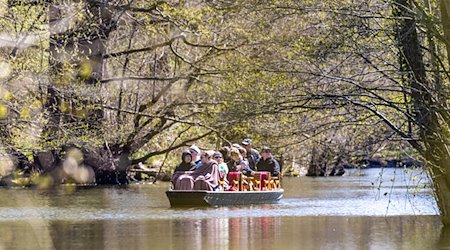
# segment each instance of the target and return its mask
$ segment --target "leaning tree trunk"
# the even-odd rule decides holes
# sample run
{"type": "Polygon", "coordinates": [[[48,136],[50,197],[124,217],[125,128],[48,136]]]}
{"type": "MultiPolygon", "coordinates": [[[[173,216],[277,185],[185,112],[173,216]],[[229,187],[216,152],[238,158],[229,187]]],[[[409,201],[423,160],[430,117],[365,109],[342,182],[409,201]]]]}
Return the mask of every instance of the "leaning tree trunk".
{"type": "Polygon", "coordinates": [[[420,132],[419,138],[422,143],[420,150],[427,162],[427,166],[433,181],[433,185],[443,224],[450,225],[450,156],[446,150],[446,139],[442,132],[439,121],[439,112],[436,108],[437,104],[431,93],[432,87],[427,80],[424,62],[416,27],[416,22],[414,14],[408,0],[395,0],[394,13],[398,18],[398,22],[396,28],[396,33],[399,50],[401,68],[406,69],[406,76],[409,92],[414,109],[415,123],[418,127],[420,132]]]}

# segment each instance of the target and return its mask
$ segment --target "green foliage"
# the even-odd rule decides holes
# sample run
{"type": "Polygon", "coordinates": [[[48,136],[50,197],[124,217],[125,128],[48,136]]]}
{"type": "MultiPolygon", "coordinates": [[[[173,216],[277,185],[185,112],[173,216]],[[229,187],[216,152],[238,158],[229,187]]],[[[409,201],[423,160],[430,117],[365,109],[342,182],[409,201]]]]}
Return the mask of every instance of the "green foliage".
{"type": "Polygon", "coordinates": [[[238,142],[247,137],[252,138],[256,146],[270,145],[279,153],[291,158],[297,156],[305,164],[310,158],[314,147],[333,148],[333,153],[345,152],[347,161],[356,162],[364,155],[371,155],[384,147],[388,153],[403,143],[386,140],[392,137],[392,128],[381,125],[377,112],[401,132],[417,134],[417,127],[408,128],[412,113],[410,90],[403,82],[402,73],[397,66],[398,62],[393,33],[395,21],[390,18],[391,8],[382,1],[239,1],[142,1],[132,3],[129,10],[120,10],[120,4],[113,8],[101,10],[83,1],[67,6],[71,13],[67,27],[49,38],[49,14],[45,6],[17,6],[10,9],[0,21],[4,31],[16,35],[23,32],[35,35],[36,39],[32,46],[21,48],[14,55],[9,47],[1,52],[9,69],[8,77],[2,78],[2,100],[0,104],[0,119],[7,119],[12,128],[9,133],[16,148],[37,150],[53,148],[72,143],[89,147],[100,147],[106,145],[131,146],[133,159],[140,159],[151,154],[146,163],[163,162],[168,148],[174,149],[164,164],[172,166],[176,163],[181,149],[193,143],[189,140],[210,131],[214,133],[197,141],[205,148],[216,148],[226,141],[238,142]],[[119,20],[115,27],[106,27],[109,18],[119,20]],[[88,83],[91,77],[99,75],[103,82],[88,83]],[[53,97],[57,102],[50,106],[53,97]],[[103,53],[104,58],[95,57],[103,53]]]}
{"type": "Polygon", "coordinates": [[[0,119],[6,119],[8,116],[8,107],[6,105],[2,104],[0,104],[0,119]]]}
{"type": "Polygon", "coordinates": [[[93,72],[93,69],[91,63],[88,61],[83,61],[80,66],[79,68],[78,75],[81,79],[85,80],[89,78],[93,72]]]}

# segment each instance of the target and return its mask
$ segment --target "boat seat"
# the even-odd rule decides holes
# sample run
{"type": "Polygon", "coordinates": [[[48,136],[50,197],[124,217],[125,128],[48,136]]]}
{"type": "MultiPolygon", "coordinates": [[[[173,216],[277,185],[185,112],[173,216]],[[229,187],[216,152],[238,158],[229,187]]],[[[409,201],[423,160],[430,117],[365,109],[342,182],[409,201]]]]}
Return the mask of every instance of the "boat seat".
{"type": "Polygon", "coordinates": [[[252,177],[248,177],[244,175],[241,175],[241,186],[240,191],[253,191],[254,189],[253,180],[255,179],[252,177]]]}
{"type": "Polygon", "coordinates": [[[227,178],[229,182],[232,187],[232,191],[247,191],[252,190],[252,184],[250,180],[240,172],[229,172],[227,178]]]}
{"type": "Polygon", "coordinates": [[[280,188],[280,182],[278,177],[271,177],[270,172],[263,171],[259,172],[255,172],[254,176],[248,177],[239,172],[228,172],[227,179],[232,191],[260,191],[278,189],[280,188]]]}
{"type": "Polygon", "coordinates": [[[270,178],[264,181],[264,186],[266,190],[270,190],[279,189],[281,188],[281,184],[280,179],[277,175],[277,177],[268,177],[270,178]]]}
{"type": "Polygon", "coordinates": [[[274,183],[274,188],[276,189],[280,189],[281,187],[281,181],[279,177],[273,177],[274,183]]]}
{"type": "Polygon", "coordinates": [[[223,180],[218,180],[219,186],[220,186],[220,190],[225,190],[225,181],[223,180]]]}
{"type": "Polygon", "coordinates": [[[233,185],[232,183],[233,190],[238,191],[241,189],[240,184],[240,180],[233,180],[233,185]]]}
{"type": "Polygon", "coordinates": [[[272,190],[273,186],[273,180],[268,179],[270,180],[265,180],[264,182],[264,186],[265,190],[272,190]]]}
{"type": "Polygon", "coordinates": [[[261,182],[260,177],[259,179],[256,175],[255,177],[249,177],[251,186],[252,187],[251,190],[254,191],[260,191],[261,189],[261,182]]]}
{"type": "Polygon", "coordinates": [[[228,182],[231,187],[231,191],[236,191],[240,190],[240,186],[241,174],[240,172],[229,172],[227,176],[227,178],[228,182]]]}
{"type": "Polygon", "coordinates": [[[256,171],[254,175],[254,181],[253,179],[254,189],[256,191],[262,191],[266,189],[265,182],[266,180],[270,179],[270,172],[262,171],[256,171]]]}

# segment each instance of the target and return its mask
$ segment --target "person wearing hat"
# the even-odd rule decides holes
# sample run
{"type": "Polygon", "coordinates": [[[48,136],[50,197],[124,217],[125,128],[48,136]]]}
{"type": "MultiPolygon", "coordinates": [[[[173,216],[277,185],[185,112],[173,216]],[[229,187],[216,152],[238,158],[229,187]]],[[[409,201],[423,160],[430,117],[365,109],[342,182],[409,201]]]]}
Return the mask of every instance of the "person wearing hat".
{"type": "Polygon", "coordinates": [[[189,150],[185,150],[182,152],[181,159],[181,163],[176,166],[175,171],[175,172],[182,171],[186,171],[193,170],[195,167],[195,165],[193,161],[192,160],[192,154],[189,150]]]}
{"type": "Polygon", "coordinates": [[[225,179],[229,171],[227,164],[224,161],[223,156],[221,152],[216,152],[213,154],[213,158],[218,164],[219,173],[222,180],[225,179]]]}
{"type": "Polygon", "coordinates": [[[179,179],[185,177],[186,175],[185,171],[195,170],[195,164],[194,164],[191,152],[189,150],[185,150],[182,152],[181,159],[181,163],[177,165],[174,172],[172,176],[171,182],[174,189],[178,189],[181,187],[176,186],[177,182],[179,182],[179,179]]]}
{"type": "Polygon", "coordinates": [[[245,156],[249,163],[249,167],[253,170],[255,170],[256,163],[258,162],[261,157],[261,156],[258,151],[252,148],[252,143],[251,139],[247,139],[244,139],[242,143],[241,143],[246,151],[246,155],[245,156]]]}
{"type": "Polygon", "coordinates": [[[279,176],[280,172],[280,166],[277,160],[274,159],[271,153],[271,149],[269,147],[265,146],[262,150],[262,156],[257,163],[256,166],[257,171],[267,171],[271,173],[271,176],[279,176]]]}
{"type": "Polygon", "coordinates": [[[201,151],[194,143],[188,150],[191,152],[192,156],[192,160],[197,167],[199,167],[201,163],[200,156],[201,151]]]}

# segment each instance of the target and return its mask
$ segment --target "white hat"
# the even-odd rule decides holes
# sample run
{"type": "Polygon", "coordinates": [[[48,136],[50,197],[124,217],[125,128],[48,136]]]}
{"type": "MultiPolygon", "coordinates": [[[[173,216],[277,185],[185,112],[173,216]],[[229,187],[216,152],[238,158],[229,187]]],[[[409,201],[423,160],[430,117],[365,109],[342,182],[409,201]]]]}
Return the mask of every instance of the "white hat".
{"type": "Polygon", "coordinates": [[[202,153],[201,152],[201,151],[194,143],[190,148],[189,146],[189,151],[192,152],[193,151],[198,154],[202,153]]]}

